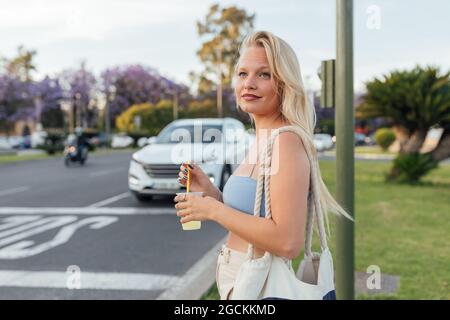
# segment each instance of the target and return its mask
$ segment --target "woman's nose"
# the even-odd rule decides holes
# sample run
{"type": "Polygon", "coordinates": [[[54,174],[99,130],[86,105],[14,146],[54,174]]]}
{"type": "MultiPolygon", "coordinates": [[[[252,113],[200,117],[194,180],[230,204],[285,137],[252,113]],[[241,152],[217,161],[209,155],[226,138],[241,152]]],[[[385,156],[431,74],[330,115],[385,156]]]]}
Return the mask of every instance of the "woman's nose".
{"type": "Polygon", "coordinates": [[[251,76],[247,77],[247,78],[244,83],[244,88],[247,89],[256,89],[256,82],[254,77],[251,76]]]}

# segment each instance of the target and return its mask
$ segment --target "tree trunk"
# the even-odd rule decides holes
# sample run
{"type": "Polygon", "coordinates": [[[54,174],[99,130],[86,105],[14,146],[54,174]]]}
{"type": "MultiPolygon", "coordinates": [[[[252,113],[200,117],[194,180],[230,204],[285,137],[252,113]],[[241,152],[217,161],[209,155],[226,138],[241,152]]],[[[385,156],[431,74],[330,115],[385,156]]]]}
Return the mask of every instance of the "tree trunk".
{"type": "Polygon", "coordinates": [[[393,126],[392,128],[396,136],[396,138],[399,143],[399,153],[403,153],[404,152],[404,148],[409,139],[409,135],[407,131],[404,127],[400,126],[393,126]]]}
{"type": "Polygon", "coordinates": [[[437,162],[439,162],[445,159],[450,157],[450,128],[446,128],[443,132],[437,146],[431,153],[432,158],[437,162]]]}
{"type": "Polygon", "coordinates": [[[411,135],[409,139],[404,146],[403,151],[405,153],[419,153],[420,150],[426,138],[428,130],[426,129],[418,129],[411,135]]]}

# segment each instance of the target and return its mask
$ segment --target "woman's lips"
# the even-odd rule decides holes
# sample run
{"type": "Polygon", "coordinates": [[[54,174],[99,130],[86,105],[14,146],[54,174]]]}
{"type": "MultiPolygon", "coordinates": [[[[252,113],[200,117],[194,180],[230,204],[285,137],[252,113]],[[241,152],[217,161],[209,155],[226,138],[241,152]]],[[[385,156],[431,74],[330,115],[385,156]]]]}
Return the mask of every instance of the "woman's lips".
{"type": "Polygon", "coordinates": [[[253,95],[243,95],[242,98],[246,101],[253,101],[259,99],[260,99],[260,97],[253,95]]]}

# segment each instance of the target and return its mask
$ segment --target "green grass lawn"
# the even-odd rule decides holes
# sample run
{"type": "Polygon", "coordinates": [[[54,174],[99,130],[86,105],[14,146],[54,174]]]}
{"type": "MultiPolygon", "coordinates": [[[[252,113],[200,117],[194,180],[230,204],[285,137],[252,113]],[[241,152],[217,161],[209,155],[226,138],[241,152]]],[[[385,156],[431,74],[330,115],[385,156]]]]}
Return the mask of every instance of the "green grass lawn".
{"type": "Polygon", "coordinates": [[[45,154],[33,154],[31,155],[25,155],[21,156],[13,155],[4,155],[0,156],[0,164],[3,163],[7,163],[24,161],[31,160],[45,159],[50,157],[49,155],[45,154]]]}
{"type": "MultiPolygon", "coordinates": [[[[358,295],[357,299],[450,299],[450,252],[448,248],[450,241],[450,165],[442,165],[423,179],[423,184],[414,186],[386,184],[383,179],[385,173],[389,170],[390,164],[377,162],[356,162],[355,167],[356,182],[355,215],[356,219],[355,232],[355,271],[366,272],[368,265],[378,265],[382,273],[400,276],[400,290],[394,295],[373,297],[358,295]]],[[[334,193],[335,181],[335,163],[331,161],[320,161],[321,171],[328,188],[334,193]]],[[[219,299],[215,283],[201,299],[219,299]]],[[[331,228],[330,249],[335,253],[335,240],[332,223],[331,228]]],[[[293,261],[296,269],[300,258],[293,261]]]]}
{"type": "Polygon", "coordinates": [[[385,155],[394,155],[397,153],[388,151],[383,151],[379,146],[375,145],[376,146],[355,146],[355,153],[359,154],[360,153],[376,154],[385,155]]]}

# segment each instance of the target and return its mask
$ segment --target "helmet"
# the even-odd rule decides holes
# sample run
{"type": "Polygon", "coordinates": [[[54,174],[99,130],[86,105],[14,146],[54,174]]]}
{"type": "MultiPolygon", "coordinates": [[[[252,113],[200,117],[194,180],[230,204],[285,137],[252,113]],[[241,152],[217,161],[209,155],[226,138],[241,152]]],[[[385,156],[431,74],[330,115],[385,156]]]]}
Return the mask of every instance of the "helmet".
{"type": "Polygon", "coordinates": [[[75,129],[75,133],[78,137],[79,136],[83,134],[83,128],[81,127],[76,127],[75,129]]]}

